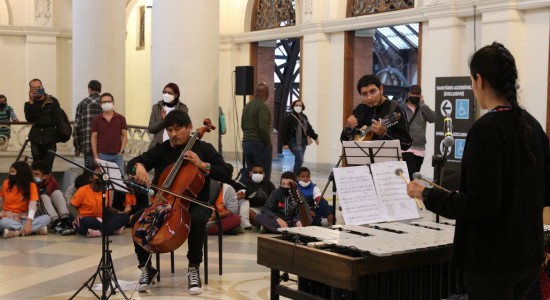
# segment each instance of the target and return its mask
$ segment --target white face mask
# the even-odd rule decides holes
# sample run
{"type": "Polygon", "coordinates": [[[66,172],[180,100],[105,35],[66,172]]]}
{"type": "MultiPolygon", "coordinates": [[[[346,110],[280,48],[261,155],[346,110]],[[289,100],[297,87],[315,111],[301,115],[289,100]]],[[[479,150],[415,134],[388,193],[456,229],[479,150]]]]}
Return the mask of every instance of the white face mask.
{"type": "Polygon", "coordinates": [[[101,104],[101,106],[102,110],[108,112],[113,110],[114,105],[111,101],[111,103],[105,103],[101,104]]]}
{"type": "Polygon", "coordinates": [[[301,113],[302,111],[302,107],[300,106],[296,106],[293,108],[296,113],[301,113]]]}
{"type": "Polygon", "coordinates": [[[309,186],[311,182],[312,181],[307,182],[301,181],[299,181],[300,186],[301,186],[305,188],[309,186]]]}
{"type": "Polygon", "coordinates": [[[170,103],[175,99],[174,95],[168,94],[169,93],[164,93],[162,96],[164,102],[166,103],[170,103]]]}
{"type": "Polygon", "coordinates": [[[252,174],[252,180],[256,183],[260,183],[264,178],[264,174],[252,174]]]}

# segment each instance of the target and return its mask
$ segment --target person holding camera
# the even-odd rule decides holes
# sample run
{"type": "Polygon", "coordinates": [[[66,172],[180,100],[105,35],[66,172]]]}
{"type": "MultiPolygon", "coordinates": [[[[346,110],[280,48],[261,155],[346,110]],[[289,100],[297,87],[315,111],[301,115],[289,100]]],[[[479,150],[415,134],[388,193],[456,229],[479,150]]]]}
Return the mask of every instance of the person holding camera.
{"type": "Polygon", "coordinates": [[[46,162],[51,171],[55,156],[49,152],[49,150],[56,151],[56,144],[58,140],[58,133],[57,126],[59,122],[57,116],[61,108],[58,100],[51,95],[45,93],[45,90],[40,79],[34,78],[29,83],[29,99],[24,106],[25,119],[29,122],[33,123],[29,133],[28,138],[31,143],[31,153],[34,161],[42,160],[46,162]]]}
{"type": "Polygon", "coordinates": [[[409,89],[408,96],[405,102],[401,103],[402,110],[407,114],[409,133],[412,139],[412,144],[410,148],[403,151],[402,155],[407,165],[409,173],[410,180],[413,180],[413,174],[420,171],[426,152],[425,143],[426,145],[426,123],[435,123],[436,113],[429,106],[424,103],[421,87],[418,85],[412,85],[409,89]]]}

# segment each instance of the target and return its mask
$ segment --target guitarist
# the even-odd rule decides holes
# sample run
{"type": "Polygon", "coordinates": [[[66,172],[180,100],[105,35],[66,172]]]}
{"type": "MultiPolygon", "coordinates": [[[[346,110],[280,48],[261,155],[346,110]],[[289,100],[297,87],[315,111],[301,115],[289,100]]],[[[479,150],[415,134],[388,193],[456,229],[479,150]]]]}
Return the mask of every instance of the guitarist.
{"type": "Polygon", "coordinates": [[[400,142],[401,150],[406,150],[412,145],[412,139],[409,133],[406,115],[402,108],[394,101],[387,99],[383,94],[383,87],[378,76],[372,75],[366,75],[360,78],[357,84],[357,89],[364,102],[354,108],[352,115],[348,117],[345,127],[341,135],[341,141],[353,139],[354,129],[358,129],[365,125],[372,126],[373,135],[372,140],[391,140],[398,139],[400,142]],[[380,123],[380,120],[395,112],[399,113],[401,116],[395,125],[388,127],[380,123]]]}

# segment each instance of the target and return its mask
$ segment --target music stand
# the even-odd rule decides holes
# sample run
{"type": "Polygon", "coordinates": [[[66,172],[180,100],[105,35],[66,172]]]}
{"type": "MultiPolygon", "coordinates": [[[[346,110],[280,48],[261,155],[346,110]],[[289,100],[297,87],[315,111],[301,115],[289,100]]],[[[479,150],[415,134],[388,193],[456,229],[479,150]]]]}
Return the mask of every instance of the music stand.
{"type": "MultiPolygon", "coordinates": [[[[96,161],[102,170],[102,174],[99,174],[85,167],[79,166],[82,168],[96,175],[101,180],[102,202],[102,256],[95,273],[68,299],[73,299],[85,286],[98,299],[104,300],[108,299],[111,295],[115,294],[117,289],[119,290],[124,299],[129,300],[119,284],[115,272],[110,250],[109,247],[110,241],[106,232],[106,218],[107,196],[106,194],[109,186],[121,191],[130,192],[130,191],[120,184],[113,180],[123,181],[120,170],[115,163],[97,159],[96,161]],[[98,275],[102,284],[102,292],[101,297],[92,289],[98,275]],[[110,287],[110,292],[107,296],[107,291],[110,287]]],[[[65,160],[70,161],[56,154],[55,154],[65,160]]],[[[78,166],[78,163],[70,162],[78,166]]]]}
{"type": "Polygon", "coordinates": [[[380,162],[402,160],[400,144],[400,140],[376,140],[374,141],[343,141],[344,156],[346,157],[347,164],[351,166],[365,165],[369,165],[373,163],[380,162]]]}

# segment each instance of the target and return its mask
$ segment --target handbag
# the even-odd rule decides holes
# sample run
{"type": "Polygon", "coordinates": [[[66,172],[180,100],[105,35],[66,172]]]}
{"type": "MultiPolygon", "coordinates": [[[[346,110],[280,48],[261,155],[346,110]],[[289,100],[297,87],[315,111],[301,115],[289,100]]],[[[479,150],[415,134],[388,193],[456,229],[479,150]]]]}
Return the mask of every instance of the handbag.
{"type": "Polygon", "coordinates": [[[297,121],[297,123],[301,126],[307,141],[307,146],[311,145],[313,143],[313,139],[309,136],[307,134],[306,130],[303,125],[303,124],[294,114],[290,113],[290,115],[294,117],[297,121]]]}
{"type": "Polygon", "coordinates": [[[58,123],[57,127],[58,131],[58,142],[64,143],[68,141],[71,138],[72,134],[72,128],[66,114],[62,108],[59,108],[59,112],[57,113],[58,123]]]}

